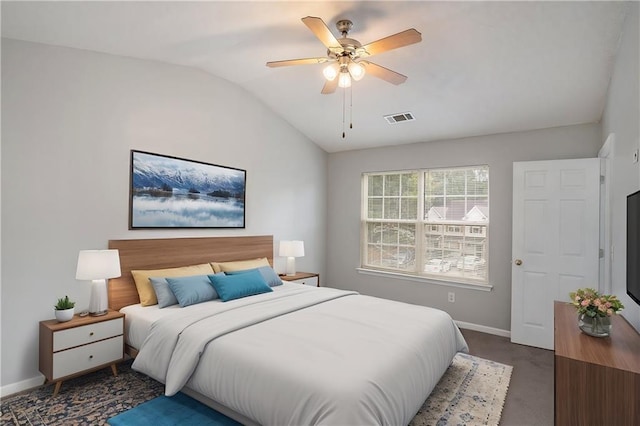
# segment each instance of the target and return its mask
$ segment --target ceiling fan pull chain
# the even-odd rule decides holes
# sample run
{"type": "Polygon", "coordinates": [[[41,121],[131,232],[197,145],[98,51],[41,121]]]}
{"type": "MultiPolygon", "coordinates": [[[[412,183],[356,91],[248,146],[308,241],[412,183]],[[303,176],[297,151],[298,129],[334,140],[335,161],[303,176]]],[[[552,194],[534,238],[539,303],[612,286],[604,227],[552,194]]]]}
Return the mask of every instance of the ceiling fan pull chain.
{"type": "Polygon", "coordinates": [[[346,102],[345,93],[346,95],[346,90],[347,89],[343,88],[343,102],[342,121],[342,137],[344,140],[345,136],[345,111],[346,105],[345,107],[346,102]]]}
{"type": "Polygon", "coordinates": [[[353,98],[352,93],[353,89],[353,85],[352,85],[349,90],[350,90],[350,124],[349,128],[352,129],[353,127],[352,119],[353,103],[353,98]]]}

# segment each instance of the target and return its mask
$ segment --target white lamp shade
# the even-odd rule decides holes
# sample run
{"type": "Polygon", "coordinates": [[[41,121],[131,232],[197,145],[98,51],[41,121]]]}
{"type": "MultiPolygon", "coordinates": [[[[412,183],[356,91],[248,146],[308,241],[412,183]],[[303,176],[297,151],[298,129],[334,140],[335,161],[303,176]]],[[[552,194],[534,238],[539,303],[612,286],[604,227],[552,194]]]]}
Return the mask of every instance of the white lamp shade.
{"type": "Polygon", "coordinates": [[[351,86],[351,77],[349,73],[350,72],[345,72],[346,70],[345,71],[341,71],[339,75],[338,86],[342,88],[346,88],[351,86]]]}
{"type": "Polygon", "coordinates": [[[119,254],[118,250],[80,250],[78,258],[76,277],[77,280],[92,280],[113,278],[121,276],[119,254]]]}
{"type": "Polygon", "coordinates": [[[339,71],[339,67],[337,63],[334,63],[329,65],[323,69],[323,74],[325,78],[329,81],[333,81],[338,75],[339,71]]]}
{"type": "Polygon", "coordinates": [[[303,241],[281,241],[280,246],[279,255],[285,257],[304,257],[304,245],[303,241]]]}
{"type": "Polygon", "coordinates": [[[356,81],[359,81],[364,77],[365,73],[365,69],[363,65],[351,61],[348,66],[349,73],[350,73],[352,78],[356,81]]]}

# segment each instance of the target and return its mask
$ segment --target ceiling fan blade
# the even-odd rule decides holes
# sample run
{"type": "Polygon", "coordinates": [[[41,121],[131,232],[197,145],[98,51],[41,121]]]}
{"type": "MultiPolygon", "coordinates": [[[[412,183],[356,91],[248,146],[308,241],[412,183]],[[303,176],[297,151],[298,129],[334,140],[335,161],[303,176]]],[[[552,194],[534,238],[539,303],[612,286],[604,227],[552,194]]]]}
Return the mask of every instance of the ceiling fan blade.
{"type": "Polygon", "coordinates": [[[329,50],[338,49],[342,50],[342,47],[338,41],[329,29],[321,18],[308,16],[302,19],[303,22],[314,34],[329,50]]]}
{"type": "Polygon", "coordinates": [[[387,51],[419,42],[422,40],[421,35],[418,31],[412,28],[396,34],[386,37],[363,46],[363,48],[369,56],[379,54],[387,51]]]}
{"type": "Polygon", "coordinates": [[[367,73],[375,77],[379,78],[395,85],[398,85],[403,83],[407,80],[407,76],[405,76],[396,72],[371,62],[365,61],[359,61],[358,64],[364,64],[367,73]]]}
{"type": "Polygon", "coordinates": [[[318,58],[306,58],[287,60],[275,61],[267,62],[265,66],[273,68],[277,67],[297,65],[313,64],[317,64],[327,62],[329,58],[316,57],[318,58]]]}
{"type": "Polygon", "coordinates": [[[338,78],[336,77],[335,79],[330,81],[328,80],[326,81],[324,86],[321,92],[323,94],[330,94],[334,93],[338,85],[338,78]]]}

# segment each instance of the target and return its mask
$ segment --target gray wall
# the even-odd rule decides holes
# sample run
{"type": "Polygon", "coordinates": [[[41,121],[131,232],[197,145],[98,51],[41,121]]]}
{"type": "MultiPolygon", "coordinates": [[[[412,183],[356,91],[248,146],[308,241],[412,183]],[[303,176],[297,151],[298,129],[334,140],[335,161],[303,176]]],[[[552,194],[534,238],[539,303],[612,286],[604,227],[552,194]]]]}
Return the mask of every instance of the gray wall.
{"type": "Polygon", "coordinates": [[[510,330],[511,290],[512,162],[595,157],[602,142],[600,125],[592,124],[565,127],[518,133],[505,134],[329,154],[328,169],[328,197],[327,284],[335,287],[355,290],[365,294],[434,307],[448,311],[455,320],[500,330],[510,330]],[[363,172],[474,165],[487,163],[490,168],[490,199],[489,260],[491,292],[457,288],[426,283],[360,274],[355,270],[359,265],[359,246],[361,191],[361,176],[363,172]],[[456,293],[456,303],[446,302],[449,290],[456,293]]]}
{"type": "MultiPolygon", "coordinates": [[[[2,340],[1,377],[4,392],[42,383],[38,371],[38,321],[53,318],[53,305],[59,296],[70,295],[80,309],[87,309],[90,289],[87,283],[74,280],[78,250],[106,248],[108,239],[168,237],[272,234],[276,243],[282,239],[304,239],[306,256],[297,260],[297,269],[324,272],[325,259],[326,153],[244,91],[231,83],[193,69],[160,63],[2,39],[2,205],[1,326],[2,340]],[[128,230],[129,165],[131,148],[240,168],[247,170],[246,230],[128,230]]],[[[284,270],[284,259],[276,258],[276,269],[284,270]]]]}
{"type": "Polygon", "coordinates": [[[640,53],[639,5],[636,1],[630,4],[629,12],[624,25],[622,37],[615,63],[602,122],[603,140],[611,133],[615,133],[614,157],[612,163],[612,241],[614,254],[612,264],[612,293],[618,295],[626,308],[622,313],[640,333],[640,307],[626,295],[626,196],[640,189],[640,165],[632,162],[633,151],[640,149],[640,68],[640,53]]]}

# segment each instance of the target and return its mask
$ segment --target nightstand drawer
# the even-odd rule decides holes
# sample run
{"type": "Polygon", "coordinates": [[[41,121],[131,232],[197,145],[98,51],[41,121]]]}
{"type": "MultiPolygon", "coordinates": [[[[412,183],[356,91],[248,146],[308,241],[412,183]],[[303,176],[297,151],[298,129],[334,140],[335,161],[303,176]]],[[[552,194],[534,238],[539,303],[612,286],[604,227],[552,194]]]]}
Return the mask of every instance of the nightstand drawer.
{"type": "Polygon", "coordinates": [[[310,277],[302,279],[300,279],[292,281],[292,282],[301,284],[309,286],[318,287],[318,278],[319,277],[315,276],[314,277],[310,277]]]}
{"type": "Polygon", "coordinates": [[[53,352],[55,352],[66,349],[105,339],[123,334],[123,318],[119,318],[100,322],[58,331],[53,334],[53,352]]]}
{"type": "Polygon", "coordinates": [[[123,336],[121,335],[110,339],[58,352],[53,354],[53,368],[52,381],[62,377],[68,376],[82,371],[87,370],[106,364],[112,363],[123,359],[123,336]]]}

